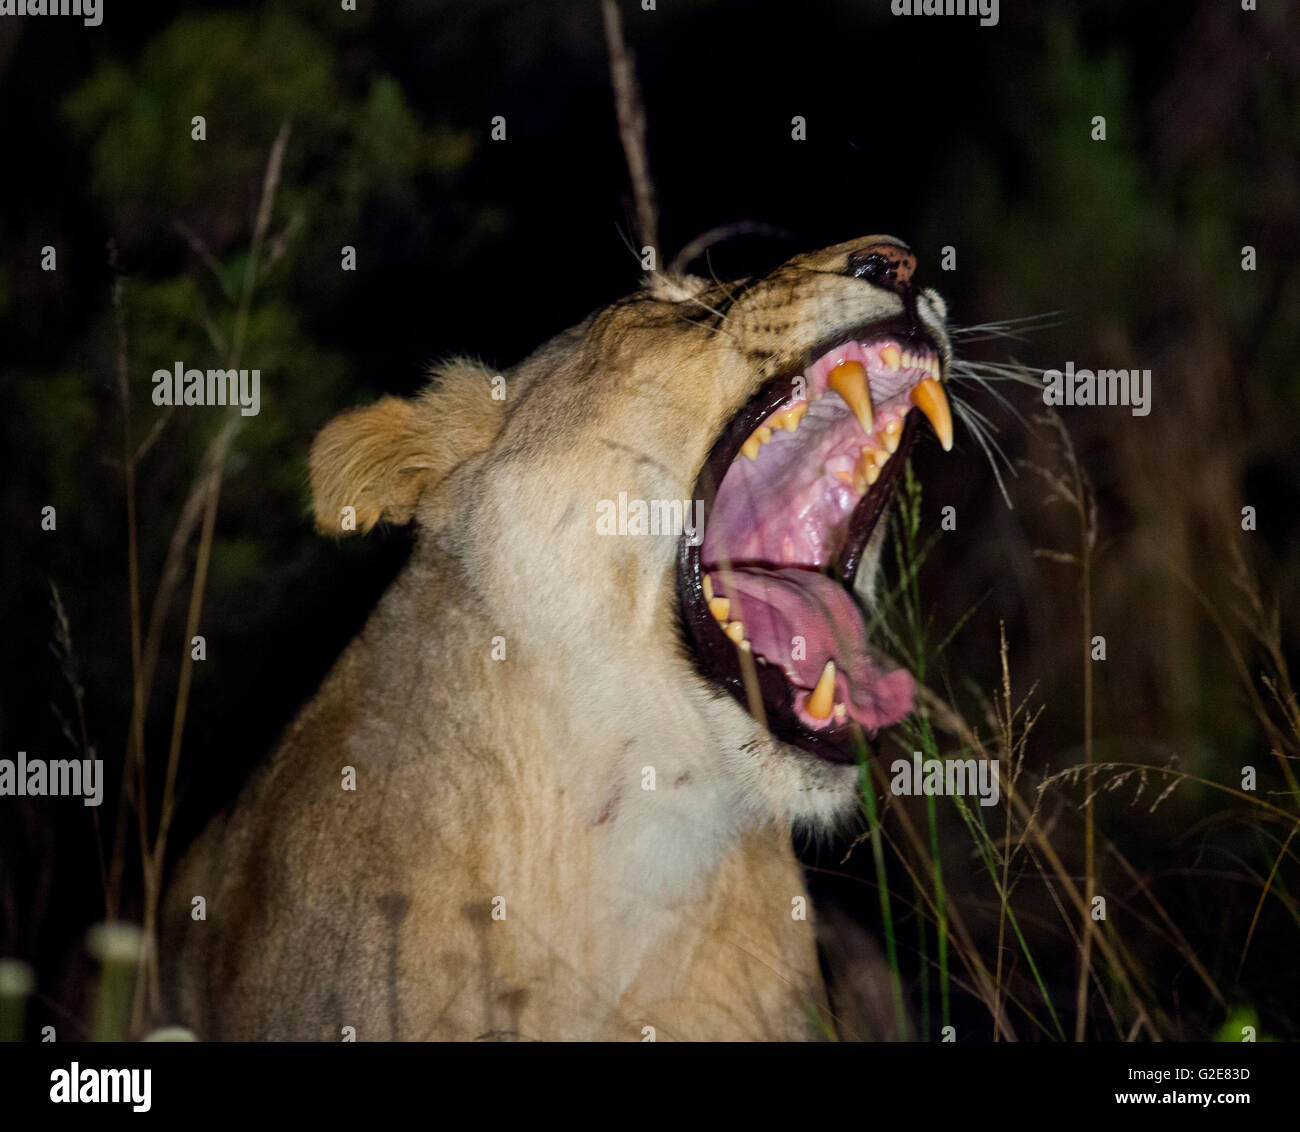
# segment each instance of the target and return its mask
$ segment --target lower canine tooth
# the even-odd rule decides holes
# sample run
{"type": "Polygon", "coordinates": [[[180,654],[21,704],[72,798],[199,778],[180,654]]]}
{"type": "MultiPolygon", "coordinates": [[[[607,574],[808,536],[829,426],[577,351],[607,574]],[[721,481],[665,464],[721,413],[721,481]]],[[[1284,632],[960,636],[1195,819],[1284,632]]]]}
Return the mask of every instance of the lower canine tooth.
{"type": "Polygon", "coordinates": [[[724,632],[727,637],[735,643],[740,644],[745,638],[743,622],[739,621],[733,621],[726,625],[724,632]]]}
{"type": "Polygon", "coordinates": [[[830,373],[828,381],[829,387],[840,396],[854,413],[865,431],[869,434],[873,431],[873,411],[866,371],[861,363],[853,361],[845,361],[836,366],[830,373]]]}
{"type": "Polygon", "coordinates": [[[724,623],[728,620],[730,611],[730,599],[723,597],[716,597],[708,601],[709,610],[716,620],[724,623]]]}
{"type": "Polygon", "coordinates": [[[950,407],[945,393],[939,382],[933,378],[925,378],[911,391],[910,399],[922,412],[931,424],[944,450],[951,450],[953,439],[953,428],[950,407]]]}
{"type": "Polygon", "coordinates": [[[833,703],[835,676],[835,665],[833,660],[828,660],[815,688],[809,697],[805,706],[809,715],[818,720],[823,720],[829,717],[833,708],[833,703]]]}

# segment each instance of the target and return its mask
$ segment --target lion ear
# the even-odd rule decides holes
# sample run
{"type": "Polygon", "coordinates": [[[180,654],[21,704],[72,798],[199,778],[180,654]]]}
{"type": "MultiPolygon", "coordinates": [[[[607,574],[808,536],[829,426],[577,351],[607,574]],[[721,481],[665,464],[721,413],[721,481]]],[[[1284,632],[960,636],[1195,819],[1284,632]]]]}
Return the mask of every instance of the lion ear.
{"type": "Polygon", "coordinates": [[[500,427],[503,403],[492,396],[492,375],[472,362],[455,362],[439,371],[430,387],[415,399],[386,397],[370,407],[345,412],[326,425],[314,440],[308,462],[316,527],[329,535],[371,530],[380,520],[400,525],[413,520],[419,500],[463,462],[489,448],[500,427]]]}

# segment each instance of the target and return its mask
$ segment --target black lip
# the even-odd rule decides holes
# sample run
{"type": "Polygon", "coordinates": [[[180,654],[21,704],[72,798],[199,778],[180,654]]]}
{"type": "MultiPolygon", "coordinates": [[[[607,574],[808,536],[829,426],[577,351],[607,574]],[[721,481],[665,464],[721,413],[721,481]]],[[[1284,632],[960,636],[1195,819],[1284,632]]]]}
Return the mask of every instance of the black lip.
{"type": "MultiPolygon", "coordinates": [[[[803,354],[800,367],[767,381],[726,427],[714,445],[697,478],[693,497],[703,503],[705,530],[714,504],[718,485],[742,445],[755,428],[791,396],[791,381],[827,351],[846,342],[890,335],[939,352],[937,344],[899,319],[861,325],[812,345],[803,354]]],[[[739,652],[710,614],[703,594],[702,533],[697,546],[680,539],[677,573],[679,600],[685,637],[700,675],[726,689],[748,711],[749,703],[739,652]]],[[[750,664],[763,700],[767,728],[775,737],[827,761],[844,764],[856,763],[859,744],[867,742],[863,729],[855,721],[813,732],[795,715],[792,688],[778,666],[750,664]]],[[[853,514],[844,544],[831,569],[850,590],[865,546],[891,495],[919,432],[919,410],[906,413],[899,448],[853,514]]]]}

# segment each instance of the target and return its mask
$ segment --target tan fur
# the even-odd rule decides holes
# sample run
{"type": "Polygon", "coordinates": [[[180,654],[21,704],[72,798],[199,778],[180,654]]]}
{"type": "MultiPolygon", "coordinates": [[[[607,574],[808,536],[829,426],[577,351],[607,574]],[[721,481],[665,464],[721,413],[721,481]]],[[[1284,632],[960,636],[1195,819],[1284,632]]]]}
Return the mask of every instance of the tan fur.
{"type": "MultiPolygon", "coordinates": [[[[339,1040],[347,1026],[360,1038],[809,1038],[825,1008],[805,887],[790,842],[791,822],[821,828],[853,811],[855,769],[827,764],[777,742],[736,704],[696,674],[675,632],[674,538],[598,536],[597,503],[618,496],[687,500],[715,437],[765,378],[794,366],[807,346],[847,327],[900,312],[898,296],[842,273],[856,241],[794,260],[738,293],[688,277],[664,281],[591,317],[506,373],[505,401],[491,399],[491,372],[462,361],[447,369],[417,401],[387,399],[328,424],[311,451],[318,527],[339,534],[342,509],[355,507],[359,528],[415,518],[421,532],[409,564],[231,812],[215,821],[179,868],[165,899],[172,1016],[209,1037],[339,1040]],[[191,919],[192,899],[204,896],[207,919],[191,919]],[[346,767],[355,771],[356,791],[340,788],[346,767]]],[[[919,313],[942,342],[942,307],[927,292],[919,313]]]]}

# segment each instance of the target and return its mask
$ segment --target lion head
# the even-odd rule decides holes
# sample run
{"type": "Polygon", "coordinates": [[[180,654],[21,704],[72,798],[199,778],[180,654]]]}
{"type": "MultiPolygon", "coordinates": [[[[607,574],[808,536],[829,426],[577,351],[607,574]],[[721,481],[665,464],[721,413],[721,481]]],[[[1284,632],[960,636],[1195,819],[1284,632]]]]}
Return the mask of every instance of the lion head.
{"type": "Polygon", "coordinates": [[[480,642],[444,641],[443,648],[482,648],[499,633],[535,677],[516,686],[465,687],[468,720],[478,708],[545,719],[549,750],[519,755],[554,759],[572,782],[650,766],[674,783],[690,783],[716,816],[822,822],[841,814],[853,801],[857,750],[912,709],[911,676],[874,653],[866,634],[886,508],[926,417],[945,450],[953,441],[945,384],[951,357],[942,299],[914,285],[915,257],[896,238],[873,236],[796,257],[767,274],[722,284],[695,277],[652,275],[642,290],[599,311],[503,373],[465,360],[443,367],[425,393],[344,414],[322,430],[310,457],[317,521],[325,531],[415,521],[422,530],[414,554],[433,570],[454,571],[483,628],[480,642]]]}

